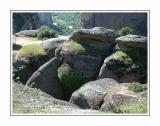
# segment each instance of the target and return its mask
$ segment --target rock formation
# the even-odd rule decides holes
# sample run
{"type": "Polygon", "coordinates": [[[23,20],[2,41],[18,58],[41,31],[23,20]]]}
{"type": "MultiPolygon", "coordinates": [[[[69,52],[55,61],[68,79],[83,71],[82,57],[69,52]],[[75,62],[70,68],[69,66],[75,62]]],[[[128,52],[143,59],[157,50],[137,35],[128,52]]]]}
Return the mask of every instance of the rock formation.
{"type": "Polygon", "coordinates": [[[53,21],[51,15],[51,13],[18,13],[14,12],[13,15],[13,34],[18,32],[22,30],[34,30],[40,28],[40,26],[45,25],[46,25],[52,28],[57,31],[61,31],[61,29],[55,25],[53,25],[53,21]]]}
{"type": "Polygon", "coordinates": [[[126,26],[128,26],[135,30],[135,31],[136,34],[145,35],[146,37],[147,33],[147,13],[117,13],[111,12],[113,13],[82,13],[81,16],[81,24],[82,28],[88,28],[99,27],[103,27],[111,29],[118,30],[126,26]]]}

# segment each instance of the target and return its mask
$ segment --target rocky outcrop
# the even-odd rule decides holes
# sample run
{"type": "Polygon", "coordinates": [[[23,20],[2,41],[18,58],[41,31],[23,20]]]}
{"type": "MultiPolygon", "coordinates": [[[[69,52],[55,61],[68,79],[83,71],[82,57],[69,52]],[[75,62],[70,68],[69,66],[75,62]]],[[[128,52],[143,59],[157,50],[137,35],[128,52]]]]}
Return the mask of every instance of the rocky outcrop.
{"type": "Polygon", "coordinates": [[[13,13],[13,34],[22,30],[34,30],[40,28],[42,25],[46,25],[52,28],[57,31],[61,31],[61,29],[55,25],[53,25],[53,21],[51,15],[51,13],[15,13],[17,12],[13,13]]]}
{"type": "Polygon", "coordinates": [[[126,47],[131,48],[147,48],[147,37],[142,36],[138,35],[134,35],[130,34],[128,35],[122,36],[117,38],[116,41],[117,42],[119,47],[121,48],[125,47],[123,48],[128,48],[126,47]]]}
{"type": "Polygon", "coordinates": [[[105,42],[105,43],[109,43],[113,44],[113,43],[118,36],[115,31],[111,29],[107,29],[103,27],[95,27],[91,29],[81,29],[73,33],[70,38],[71,39],[75,41],[91,40],[105,42]]]}
{"type": "Polygon", "coordinates": [[[131,105],[135,103],[141,98],[145,97],[146,99],[147,95],[147,91],[139,92],[141,93],[135,93],[130,91],[129,92],[127,88],[129,87],[127,86],[133,83],[129,83],[127,84],[121,84],[121,86],[113,87],[115,88],[110,89],[104,98],[104,102],[101,107],[100,110],[104,112],[113,111],[115,111],[116,107],[118,107],[122,105],[131,105]]]}
{"type": "Polygon", "coordinates": [[[126,26],[128,26],[134,29],[135,34],[138,34],[146,36],[147,34],[147,13],[117,13],[111,12],[113,13],[109,13],[105,12],[107,13],[82,13],[81,16],[81,24],[82,28],[87,28],[85,29],[96,27],[103,27],[116,30],[116,31],[126,26]]]}
{"type": "Polygon", "coordinates": [[[25,30],[21,31],[15,34],[15,36],[24,37],[36,37],[37,35],[38,30],[25,30]]]}
{"type": "Polygon", "coordinates": [[[41,66],[38,70],[33,73],[33,74],[26,83],[26,84],[32,86],[30,87],[34,87],[38,88],[47,93],[50,94],[56,98],[62,99],[63,95],[62,92],[62,88],[57,77],[57,70],[60,64],[60,61],[55,58],[54,58],[50,60],[46,63],[41,66]]]}
{"type": "Polygon", "coordinates": [[[114,80],[109,78],[104,78],[106,79],[101,79],[94,81],[89,82],[85,84],[79,89],[75,91],[72,95],[70,99],[70,102],[79,106],[82,108],[86,109],[88,108],[95,109],[99,109],[102,103],[103,103],[103,99],[105,95],[108,91],[110,89],[113,87],[115,87],[119,85],[119,83],[118,82],[114,80]]]}
{"type": "Polygon", "coordinates": [[[147,76],[147,71],[146,73],[147,65],[147,38],[142,36],[134,35],[128,35],[117,38],[116,41],[117,43],[116,48],[112,55],[111,55],[104,60],[104,63],[101,68],[99,73],[98,78],[104,78],[108,77],[113,78],[120,82],[140,82],[145,83],[147,76]]]}
{"type": "Polygon", "coordinates": [[[63,85],[63,86],[69,93],[67,94],[71,94],[74,90],[78,89],[81,85],[90,80],[92,80],[96,78],[104,58],[108,55],[109,55],[115,43],[114,39],[118,36],[117,35],[113,30],[97,27],[99,28],[87,29],[83,29],[73,33],[70,38],[70,40],[66,42],[61,46],[56,49],[56,57],[60,59],[63,59],[63,63],[59,69],[58,70],[58,76],[63,85]],[[69,80],[67,79],[70,78],[69,80]],[[76,80],[78,79],[79,81],[76,80]]]}
{"type": "Polygon", "coordinates": [[[48,55],[51,59],[52,58],[55,56],[55,49],[59,46],[64,42],[68,40],[70,38],[68,37],[62,37],[58,38],[51,38],[47,40],[46,40],[41,44],[43,48],[47,53],[47,57],[48,55]]]}

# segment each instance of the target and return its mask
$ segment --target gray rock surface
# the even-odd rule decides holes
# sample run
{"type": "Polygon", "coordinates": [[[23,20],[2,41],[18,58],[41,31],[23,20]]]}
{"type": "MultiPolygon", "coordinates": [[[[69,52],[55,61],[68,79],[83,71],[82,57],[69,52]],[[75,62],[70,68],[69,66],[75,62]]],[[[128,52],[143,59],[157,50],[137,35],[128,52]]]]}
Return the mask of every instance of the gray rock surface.
{"type": "Polygon", "coordinates": [[[58,61],[56,58],[53,58],[41,66],[38,70],[34,72],[32,76],[30,77],[26,83],[26,84],[31,86],[34,87],[38,88],[45,92],[50,94],[56,98],[57,98],[61,99],[63,94],[62,93],[62,88],[59,82],[57,75],[57,70],[60,65],[59,59],[58,61]]]}
{"type": "Polygon", "coordinates": [[[119,13],[115,13],[117,12],[111,13],[104,12],[100,13],[86,13],[86,12],[81,14],[81,24],[82,28],[87,28],[85,29],[96,27],[103,27],[116,30],[117,31],[122,28],[126,26],[128,26],[132,28],[136,34],[145,35],[147,35],[147,13],[132,13],[134,12],[128,13],[129,12],[123,13],[125,12],[119,13]]]}
{"type": "Polygon", "coordinates": [[[142,36],[138,35],[134,35],[130,34],[128,35],[122,36],[117,38],[116,41],[117,42],[119,47],[125,47],[128,48],[126,47],[135,48],[147,48],[147,37],[142,36]]]}
{"type": "Polygon", "coordinates": [[[118,36],[115,31],[111,29],[107,29],[103,27],[95,27],[91,29],[81,29],[75,32],[71,35],[70,39],[77,41],[86,40],[92,40],[99,41],[107,43],[112,43],[112,45],[115,41],[115,40],[118,36]]]}
{"type": "Polygon", "coordinates": [[[61,38],[51,38],[47,40],[46,39],[43,43],[42,41],[42,44],[41,44],[43,48],[47,53],[48,56],[52,58],[55,56],[55,49],[59,46],[64,42],[68,40],[68,37],[65,37],[61,38]]]}
{"type": "Polygon", "coordinates": [[[15,36],[24,37],[37,37],[37,34],[38,30],[25,30],[21,31],[15,34],[15,36]]]}
{"type": "Polygon", "coordinates": [[[94,81],[89,82],[85,84],[73,93],[70,99],[70,102],[79,106],[82,108],[86,109],[89,108],[94,109],[98,109],[101,105],[103,101],[103,99],[108,90],[112,88],[113,87],[118,86],[119,84],[118,82],[112,79],[108,78],[103,78],[105,79],[101,79],[94,81]]]}

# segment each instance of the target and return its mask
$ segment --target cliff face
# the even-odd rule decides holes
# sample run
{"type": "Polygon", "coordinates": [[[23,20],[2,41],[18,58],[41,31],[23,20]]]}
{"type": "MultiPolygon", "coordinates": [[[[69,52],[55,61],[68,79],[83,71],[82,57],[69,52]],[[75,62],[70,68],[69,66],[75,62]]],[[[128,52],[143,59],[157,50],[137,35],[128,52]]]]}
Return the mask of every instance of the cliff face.
{"type": "Polygon", "coordinates": [[[103,27],[111,29],[118,30],[125,26],[128,26],[134,29],[136,33],[136,34],[147,35],[147,13],[82,13],[81,16],[81,24],[82,28],[88,28],[99,27],[103,27]]]}
{"type": "Polygon", "coordinates": [[[52,18],[51,13],[13,13],[13,33],[19,32],[21,30],[31,30],[38,29],[40,26],[45,25],[46,25],[54,29],[54,30],[58,30],[57,31],[61,29],[58,29],[54,24],[53,26],[53,22],[52,18]]]}

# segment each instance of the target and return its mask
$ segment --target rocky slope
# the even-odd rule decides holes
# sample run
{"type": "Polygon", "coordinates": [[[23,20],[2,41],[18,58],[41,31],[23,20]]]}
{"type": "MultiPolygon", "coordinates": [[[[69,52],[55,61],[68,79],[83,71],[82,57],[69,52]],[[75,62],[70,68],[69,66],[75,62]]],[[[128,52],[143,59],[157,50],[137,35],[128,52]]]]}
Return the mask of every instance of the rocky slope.
{"type": "MultiPolygon", "coordinates": [[[[57,42],[55,44],[56,48],[52,58],[44,64],[37,70],[36,70],[28,80],[26,84],[40,89],[45,92],[51,94],[53,97],[66,100],[72,103],[77,105],[81,108],[86,109],[93,109],[102,111],[106,112],[113,111],[118,107],[122,105],[131,105],[138,101],[142,98],[147,96],[147,91],[139,90],[144,83],[147,83],[147,38],[143,36],[137,35],[128,35],[119,37],[114,30],[101,27],[96,27],[91,29],[81,29],[73,33],[68,40],[62,43],[57,47],[57,42]],[[135,84],[135,82],[139,83],[138,92],[131,93],[128,87],[135,84]]],[[[52,43],[53,48],[54,47],[54,43],[52,43]]]]}

